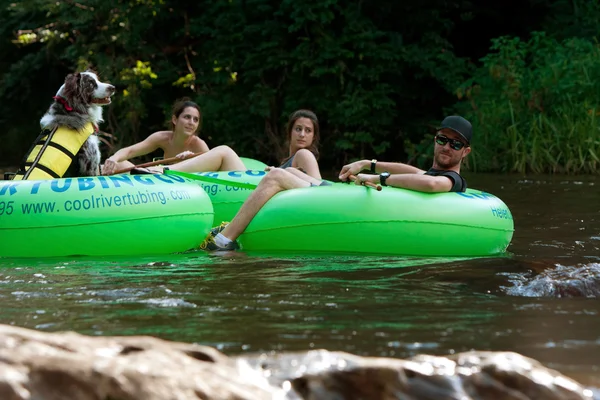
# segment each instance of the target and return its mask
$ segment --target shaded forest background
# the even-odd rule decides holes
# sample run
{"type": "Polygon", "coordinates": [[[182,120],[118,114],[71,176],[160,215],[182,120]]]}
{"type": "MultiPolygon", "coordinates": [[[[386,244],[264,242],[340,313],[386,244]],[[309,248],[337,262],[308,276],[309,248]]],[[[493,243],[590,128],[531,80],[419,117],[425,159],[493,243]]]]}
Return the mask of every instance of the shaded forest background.
{"type": "Polygon", "coordinates": [[[299,108],[313,109],[320,118],[322,139],[321,164],[324,170],[337,170],[343,163],[360,157],[408,162],[425,167],[431,162],[434,128],[445,115],[457,113],[472,121],[475,129],[472,154],[466,167],[474,171],[577,173],[597,173],[600,169],[600,50],[597,39],[600,35],[600,3],[596,0],[507,0],[502,2],[429,0],[220,0],[189,2],[162,0],[48,0],[0,1],[0,166],[16,166],[39,132],[39,121],[68,72],[90,68],[119,88],[112,104],[104,110],[105,121],[101,126],[103,159],[119,148],[138,141],[166,126],[173,101],[187,95],[200,105],[204,114],[201,135],[211,147],[227,143],[241,155],[274,164],[286,154],[284,127],[288,114],[299,108]]]}

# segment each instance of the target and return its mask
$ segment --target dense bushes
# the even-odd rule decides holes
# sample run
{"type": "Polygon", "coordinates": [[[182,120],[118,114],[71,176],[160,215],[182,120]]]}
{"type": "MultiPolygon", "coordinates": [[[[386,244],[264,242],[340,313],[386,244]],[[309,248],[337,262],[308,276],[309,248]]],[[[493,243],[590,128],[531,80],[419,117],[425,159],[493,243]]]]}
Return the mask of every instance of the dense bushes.
{"type": "Polygon", "coordinates": [[[67,72],[91,66],[119,88],[113,104],[105,110],[103,155],[107,156],[114,148],[135,142],[164,127],[173,100],[188,95],[202,106],[204,117],[202,136],[212,145],[229,144],[241,154],[274,163],[286,153],[283,124],[291,111],[300,107],[313,109],[322,121],[322,166],[336,168],[351,158],[376,158],[413,162],[425,168],[431,161],[432,133],[445,113],[458,112],[473,120],[477,132],[469,167],[479,171],[598,172],[597,120],[600,109],[594,96],[598,74],[598,48],[594,41],[600,9],[596,2],[573,0],[509,0],[501,6],[466,1],[376,0],[365,2],[350,0],[254,0],[200,1],[182,8],[173,0],[85,1],[30,0],[21,2],[0,2],[0,96],[4,103],[0,118],[0,164],[15,165],[39,132],[38,122],[67,72]],[[487,51],[489,39],[499,31],[521,37],[496,38],[488,55],[480,62],[471,58],[487,51]],[[518,24],[508,27],[511,12],[519,15],[518,24]],[[539,33],[528,35],[537,28],[545,28],[549,36],[539,33]]]}
{"type": "Polygon", "coordinates": [[[597,43],[581,38],[559,40],[549,37],[542,32],[535,32],[528,41],[506,37],[494,40],[491,53],[482,60],[483,64],[471,79],[461,86],[457,92],[459,97],[466,99],[457,109],[472,122],[477,133],[474,139],[474,150],[470,163],[473,169],[480,171],[595,173],[600,170],[600,48],[597,43]]]}

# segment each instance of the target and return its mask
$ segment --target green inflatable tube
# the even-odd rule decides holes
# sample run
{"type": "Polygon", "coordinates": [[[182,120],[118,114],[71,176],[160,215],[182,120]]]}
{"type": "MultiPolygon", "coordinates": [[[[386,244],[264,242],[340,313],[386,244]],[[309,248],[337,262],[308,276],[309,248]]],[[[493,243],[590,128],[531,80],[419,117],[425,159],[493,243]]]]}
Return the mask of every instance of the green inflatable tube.
{"type": "Polygon", "coordinates": [[[244,157],[240,157],[246,168],[246,169],[251,170],[264,170],[267,166],[266,164],[260,161],[253,159],[244,157]]]}
{"type": "Polygon", "coordinates": [[[167,171],[168,176],[176,175],[195,182],[206,192],[212,203],[214,211],[214,223],[217,225],[224,221],[230,221],[237,213],[241,206],[266,174],[265,170],[259,170],[235,171],[227,171],[194,173],[190,174],[186,173],[182,174],[176,171],[167,171]],[[247,187],[240,187],[240,184],[248,184],[247,187]]]}
{"type": "Polygon", "coordinates": [[[217,225],[224,221],[231,221],[236,214],[243,203],[266,174],[264,170],[267,166],[265,163],[254,159],[243,157],[239,157],[242,161],[247,169],[246,171],[225,171],[193,173],[181,173],[177,171],[166,171],[168,176],[177,175],[189,181],[195,181],[208,195],[212,203],[214,211],[214,223],[217,225]]]}
{"type": "Polygon", "coordinates": [[[395,188],[385,187],[379,192],[371,188],[350,184],[336,183],[331,186],[324,186],[290,190],[276,194],[258,213],[239,240],[244,251],[327,252],[362,253],[410,256],[490,256],[504,253],[512,238],[514,230],[512,214],[506,205],[494,195],[470,188],[466,193],[441,193],[433,194],[395,188]]]}
{"type": "Polygon", "coordinates": [[[123,175],[32,181],[0,181],[0,257],[46,257],[79,255],[90,256],[117,256],[165,254],[184,251],[198,247],[213,225],[214,212],[209,196],[195,183],[180,177],[158,175],[123,175]]]}

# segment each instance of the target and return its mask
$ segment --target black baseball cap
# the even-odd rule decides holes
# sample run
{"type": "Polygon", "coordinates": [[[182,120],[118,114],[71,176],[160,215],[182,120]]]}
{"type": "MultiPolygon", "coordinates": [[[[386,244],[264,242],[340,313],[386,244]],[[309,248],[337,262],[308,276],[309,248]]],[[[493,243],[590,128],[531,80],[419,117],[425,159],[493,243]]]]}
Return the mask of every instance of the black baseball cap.
{"type": "Polygon", "coordinates": [[[450,129],[454,131],[464,138],[469,145],[472,137],[472,126],[470,122],[464,118],[460,116],[448,116],[442,121],[441,125],[437,129],[438,131],[442,129],[450,129]]]}

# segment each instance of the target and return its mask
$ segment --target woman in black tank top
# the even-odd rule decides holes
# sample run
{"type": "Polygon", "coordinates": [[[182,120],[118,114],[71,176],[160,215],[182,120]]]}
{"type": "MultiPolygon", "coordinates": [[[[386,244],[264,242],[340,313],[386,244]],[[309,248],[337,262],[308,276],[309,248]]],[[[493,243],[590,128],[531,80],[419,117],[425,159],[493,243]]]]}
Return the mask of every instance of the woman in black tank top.
{"type": "Polygon", "coordinates": [[[294,112],[290,115],[286,128],[289,151],[288,157],[284,159],[279,167],[284,169],[292,167],[304,172],[308,175],[316,179],[321,179],[318,163],[319,152],[318,149],[320,139],[319,124],[317,117],[313,111],[302,109],[294,112]]]}

